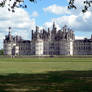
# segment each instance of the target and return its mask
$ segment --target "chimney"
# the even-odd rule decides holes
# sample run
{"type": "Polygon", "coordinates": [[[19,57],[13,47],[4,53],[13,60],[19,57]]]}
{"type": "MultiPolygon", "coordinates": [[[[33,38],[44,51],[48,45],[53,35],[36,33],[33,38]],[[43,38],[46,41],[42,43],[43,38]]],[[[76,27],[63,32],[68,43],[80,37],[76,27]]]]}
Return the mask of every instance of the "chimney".
{"type": "Polygon", "coordinates": [[[32,40],[33,38],[33,29],[32,31],[32,40]]]}
{"type": "Polygon", "coordinates": [[[55,28],[55,22],[53,22],[53,28],[55,28]]]}
{"type": "Polygon", "coordinates": [[[36,32],[40,31],[39,30],[39,27],[37,25],[36,27],[36,32]]]}

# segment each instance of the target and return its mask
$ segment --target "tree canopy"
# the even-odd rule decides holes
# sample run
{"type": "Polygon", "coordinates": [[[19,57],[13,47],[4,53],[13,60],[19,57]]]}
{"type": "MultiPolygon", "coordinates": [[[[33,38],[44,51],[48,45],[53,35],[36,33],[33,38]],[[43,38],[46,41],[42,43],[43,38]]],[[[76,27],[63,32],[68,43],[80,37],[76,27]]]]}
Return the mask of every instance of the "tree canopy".
{"type": "MultiPolygon", "coordinates": [[[[25,4],[25,0],[13,0],[13,3],[12,0],[2,0],[0,2],[0,7],[5,7],[6,3],[7,3],[8,8],[8,12],[9,11],[15,12],[15,7],[20,8],[27,8],[27,5],[25,4]],[[8,1],[8,3],[6,2],[8,1]],[[11,3],[12,1],[12,5],[11,3]]],[[[88,10],[91,6],[92,2],[92,0],[84,0],[83,2],[84,6],[83,4],[84,8],[83,7],[82,11],[84,14],[87,10],[88,12],[88,10]]],[[[77,9],[76,5],[75,7],[75,0],[69,0],[68,7],[68,9],[74,9],[72,8],[77,9]]],[[[37,0],[29,0],[29,2],[35,2],[37,0]]],[[[61,2],[62,2],[62,1],[61,0],[61,2]]]]}
{"type": "MultiPolygon", "coordinates": [[[[16,12],[15,11],[16,6],[18,8],[27,8],[27,5],[25,4],[25,0],[1,0],[0,3],[0,7],[5,7],[6,4],[8,7],[8,11],[16,12]]],[[[35,2],[35,0],[29,0],[29,2],[35,2]]]]}
{"type": "MultiPolygon", "coordinates": [[[[83,7],[82,11],[84,14],[87,10],[88,12],[88,10],[91,6],[92,2],[92,0],[84,0],[83,2],[84,6],[83,4],[84,8],[83,7]]],[[[75,0],[70,0],[69,3],[68,8],[70,9],[74,9],[72,8],[76,9],[77,9],[77,8],[74,3],[75,3],[75,0]]]]}

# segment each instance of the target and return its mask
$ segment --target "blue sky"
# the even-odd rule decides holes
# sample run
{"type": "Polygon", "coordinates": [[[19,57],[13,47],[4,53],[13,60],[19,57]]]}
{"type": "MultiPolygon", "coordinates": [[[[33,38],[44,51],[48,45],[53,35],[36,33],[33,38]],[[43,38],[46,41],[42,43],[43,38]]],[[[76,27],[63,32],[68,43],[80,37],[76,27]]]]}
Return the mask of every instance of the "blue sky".
{"type": "Polygon", "coordinates": [[[81,11],[82,6],[83,8],[83,3],[82,5],[83,0],[75,0],[75,5],[79,8],[76,10],[71,10],[67,9],[68,4],[68,0],[37,0],[37,2],[33,3],[29,3],[29,0],[25,0],[25,4],[29,5],[27,9],[24,9],[20,8],[16,9],[15,13],[10,12],[5,8],[0,8],[0,40],[0,48],[4,47],[3,46],[3,40],[6,34],[7,36],[8,32],[8,27],[11,26],[12,28],[11,33],[14,35],[19,35],[23,37],[25,39],[31,39],[31,30],[36,28],[34,27],[37,25],[41,28],[46,27],[44,28],[52,27],[53,21],[55,22],[58,29],[62,29],[62,28],[65,24],[69,27],[74,30],[76,37],[76,39],[81,39],[85,37],[91,38],[90,37],[90,36],[92,33],[92,8],[88,9],[90,10],[84,14],[81,11]]]}
{"type": "Polygon", "coordinates": [[[41,26],[47,21],[49,21],[53,18],[59,17],[60,15],[53,14],[51,13],[47,13],[43,11],[43,8],[47,7],[51,5],[56,4],[60,6],[67,6],[68,4],[69,3],[65,0],[62,0],[62,3],[61,0],[37,0],[37,2],[33,3],[29,3],[29,1],[27,0],[26,1],[25,3],[29,6],[27,7],[29,8],[25,9],[31,16],[32,12],[36,11],[40,14],[39,17],[36,17],[36,24],[40,26],[41,26]]]}
{"type": "MultiPolygon", "coordinates": [[[[73,14],[65,14],[61,13],[62,14],[57,14],[49,12],[44,12],[43,9],[52,5],[56,5],[62,7],[67,7],[68,5],[68,0],[37,0],[37,2],[35,3],[29,3],[28,0],[25,1],[27,2],[25,2],[28,6],[28,8],[26,10],[31,16],[32,12],[37,11],[39,15],[38,17],[35,17],[36,25],[41,26],[43,26],[44,23],[50,21],[54,18],[58,18],[62,16],[68,16],[69,15],[69,16],[73,14]]],[[[80,37],[89,37],[92,32],[90,31],[92,30],[87,31],[81,30],[81,27],[80,29],[76,30],[78,29],[74,30],[76,35],[80,37]]],[[[79,10],[75,11],[77,10],[73,10],[73,12],[78,12],[80,15],[80,11],[79,10]]],[[[64,26],[63,23],[61,27],[64,26]]],[[[81,1],[82,1],[84,0],[79,0],[81,1]]],[[[78,1],[78,0],[74,0],[77,1],[78,1]]],[[[80,3],[79,5],[81,6],[80,3]]],[[[72,11],[71,9],[70,11],[72,11]]],[[[72,28],[72,25],[71,26],[72,28]]]]}

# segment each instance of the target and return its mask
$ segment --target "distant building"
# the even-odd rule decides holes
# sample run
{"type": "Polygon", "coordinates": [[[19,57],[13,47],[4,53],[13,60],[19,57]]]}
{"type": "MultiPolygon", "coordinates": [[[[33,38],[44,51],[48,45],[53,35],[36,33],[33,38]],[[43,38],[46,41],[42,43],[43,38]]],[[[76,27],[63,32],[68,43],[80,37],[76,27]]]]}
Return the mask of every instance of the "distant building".
{"type": "Polygon", "coordinates": [[[32,40],[24,40],[19,36],[15,36],[15,37],[11,35],[10,31],[7,36],[6,34],[3,44],[4,52],[5,55],[35,55],[39,56],[44,55],[72,55],[70,56],[75,55],[92,55],[92,37],[89,39],[86,38],[82,40],[75,40],[75,36],[73,31],[72,30],[72,29],[67,28],[66,24],[62,29],[63,30],[57,30],[56,25],[55,27],[55,23],[53,23],[53,27],[51,31],[48,27],[48,30],[42,29],[44,30],[39,30],[39,27],[36,26],[36,30],[34,32],[32,29],[32,40]]]}

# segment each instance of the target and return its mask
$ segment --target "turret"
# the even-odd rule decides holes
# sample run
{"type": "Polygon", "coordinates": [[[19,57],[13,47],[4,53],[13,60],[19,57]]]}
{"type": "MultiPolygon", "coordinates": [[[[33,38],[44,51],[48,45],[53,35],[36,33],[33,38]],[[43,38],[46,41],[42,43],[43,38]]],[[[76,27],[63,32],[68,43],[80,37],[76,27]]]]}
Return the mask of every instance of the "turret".
{"type": "Polygon", "coordinates": [[[72,30],[68,28],[67,28],[66,24],[63,28],[62,35],[62,39],[61,39],[59,44],[60,48],[59,46],[60,50],[60,54],[63,55],[73,55],[73,48],[74,38],[74,34],[72,30]]]}
{"type": "Polygon", "coordinates": [[[10,34],[11,27],[7,28],[9,29],[9,31],[8,35],[5,36],[4,45],[4,54],[7,55],[12,55],[12,47],[11,43],[12,39],[11,32],[10,34]]]}
{"type": "Polygon", "coordinates": [[[53,28],[55,28],[55,22],[53,22],[53,28]]]}
{"type": "Polygon", "coordinates": [[[36,25],[36,31],[38,34],[39,29],[38,25],[37,27],[36,25]]]}
{"type": "Polygon", "coordinates": [[[7,28],[9,29],[8,38],[9,41],[12,41],[11,29],[11,27],[7,28]]]}
{"type": "Polygon", "coordinates": [[[51,39],[54,40],[55,38],[56,33],[56,29],[55,22],[53,22],[53,26],[51,34],[51,39]]]}
{"type": "Polygon", "coordinates": [[[39,33],[39,28],[40,27],[36,26],[36,39],[39,39],[40,38],[39,33]]]}
{"type": "Polygon", "coordinates": [[[57,32],[56,31],[56,26],[54,21],[53,23],[53,31],[57,32]]]}
{"type": "Polygon", "coordinates": [[[66,24],[63,28],[63,32],[66,32],[67,30],[67,26],[66,24]]]}
{"type": "Polygon", "coordinates": [[[9,29],[9,31],[8,35],[5,36],[4,45],[3,43],[4,47],[4,55],[14,55],[18,54],[19,47],[17,46],[16,45],[16,41],[20,41],[21,39],[22,38],[18,36],[14,37],[12,36],[10,30],[11,32],[11,27],[7,28],[9,29]]]}
{"type": "Polygon", "coordinates": [[[32,31],[32,40],[33,38],[33,29],[32,31]]]}
{"type": "Polygon", "coordinates": [[[48,33],[50,33],[50,28],[48,28],[48,33]]]}
{"type": "Polygon", "coordinates": [[[48,36],[51,41],[51,32],[49,28],[48,29],[48,36]]]}

